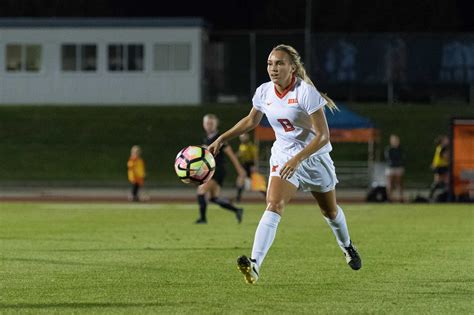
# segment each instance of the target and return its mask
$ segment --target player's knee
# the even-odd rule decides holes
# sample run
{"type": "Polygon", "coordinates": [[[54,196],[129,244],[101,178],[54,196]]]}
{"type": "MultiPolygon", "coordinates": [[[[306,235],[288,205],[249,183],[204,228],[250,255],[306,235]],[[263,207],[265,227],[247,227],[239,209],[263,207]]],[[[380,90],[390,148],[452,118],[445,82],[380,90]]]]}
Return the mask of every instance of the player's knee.
{"type": "Polygon", "coordinates": [[[336,209],[338,208],[326,207],[322,207],[320,206],[321,213],[326,217],[330,219],[335,219],[337,215],[338,210],[336,209]]]}
{"type": "Polygon", "coordinates": [[[281,215],[283,211],[285,206],[285,202],[283,200],[275,199],[267,199],[267,208],[266,210],[275,212],[281,215]]]}

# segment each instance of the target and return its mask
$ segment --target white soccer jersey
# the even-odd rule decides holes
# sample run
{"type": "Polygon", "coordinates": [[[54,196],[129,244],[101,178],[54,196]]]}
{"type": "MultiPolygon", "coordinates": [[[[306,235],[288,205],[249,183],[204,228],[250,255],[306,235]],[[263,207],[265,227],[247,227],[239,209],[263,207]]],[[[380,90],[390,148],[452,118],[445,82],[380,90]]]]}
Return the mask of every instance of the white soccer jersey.
{"type": "MultiPolygon", "coordinates": [[[[280,94],[276,89],[273,82],[267,82],[258,87],[252,100],[254,107],[259,111],[264,113],[267,117],[276,135],[276,140],[273,145],[273,149],[286,155],[294,156],[307,146],[315,136],[315,132],[312,127],[310,115],[324,106],[327,102],[320,94],[315,87],[305,82],[297,77],[292,83],[287,90],[280,94]]],[[[326,144],[312,155],[318,155],[330,152],[332,149],[331,143],[326,144]]]]}

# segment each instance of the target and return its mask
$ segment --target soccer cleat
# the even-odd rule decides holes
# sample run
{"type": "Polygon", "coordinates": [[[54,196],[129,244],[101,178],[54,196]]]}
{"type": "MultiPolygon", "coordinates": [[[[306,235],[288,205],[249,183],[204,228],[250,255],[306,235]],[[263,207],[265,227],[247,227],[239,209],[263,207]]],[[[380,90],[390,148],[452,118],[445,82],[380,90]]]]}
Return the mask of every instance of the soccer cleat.
{"type": "Polygon", "coordinates": [[[258,265],[256,264],[256,260],[248,258],[247,256],[243,255],[244,256],[240,256],[237,260],[238,269],[244,276],[246,283],[251,284],[255,284],[257,281],[259,277],[258,265]]]}
{"type": "Polygon", "coordinates": [[[359,270],[362,266],[361,258],[360,257],[355,246],[353,245],[351,241],[348,247],[344,247],[340,246],[345,256],[347,264],[354,270],[359,270]]]}
{"type": "Polygon", "coordinates": [[[239,224],[242,222],[243,212],[244,209],[242,208],[238,208],[236,212],[236,217],[239,224]]]}
{"type": "Polygon", "coordinates": [[[207,220],[201,218],[197,220],[196,219],[195,224],[207,224],[207,220]]]}

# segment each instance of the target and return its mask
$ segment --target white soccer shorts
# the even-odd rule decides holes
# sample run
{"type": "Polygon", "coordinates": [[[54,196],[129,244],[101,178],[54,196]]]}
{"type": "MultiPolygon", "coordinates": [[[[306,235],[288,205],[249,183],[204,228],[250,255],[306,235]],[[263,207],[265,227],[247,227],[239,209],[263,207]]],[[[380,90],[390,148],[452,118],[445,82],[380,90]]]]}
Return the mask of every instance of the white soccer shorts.
{"type": "MultiPolygon", "coordinates": [[[[333,161],[328,153],[323,153],[325,154],[311,156],[302,162],[298,167],[293,175],[287,180],[299,189],[306,192],[311,191],[324,193],[333,190],[338,182],[333,161]]],[[[275,176],[280,177],[280,172],[284,164],[292,157],[272,150],[272,154],[270,160],[270,177],[275,176]]]]}

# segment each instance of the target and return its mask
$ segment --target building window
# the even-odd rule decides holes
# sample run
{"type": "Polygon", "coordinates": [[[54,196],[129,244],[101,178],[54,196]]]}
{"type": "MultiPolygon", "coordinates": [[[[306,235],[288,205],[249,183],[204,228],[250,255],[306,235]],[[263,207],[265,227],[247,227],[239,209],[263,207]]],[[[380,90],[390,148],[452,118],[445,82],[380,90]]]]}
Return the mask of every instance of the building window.
{"type": "Polygon", "coordinates": [[[61,46],[62,64],[62,71],[97,71],[97,46],[94,44],[64,44],[61,46]]]}
{"type": "Polygon", "coordinates": [[[154,67],[155,71],[186,71],[190,70],[191,46],[189,43],[170,43],[168,44],[155,44],[154,49],[154,67]]]}
{"type": "Polygon", "coordinates": [[[142,71],[144,70],[143,63],[143,55],[144,57],[143,49],[143,45],[129,45],[127,46],[128,50],[127,63],[128,67],[127,70],[130,71],[142,71]]]}
{"type": "Polygon", "coordinates": [[[41,47],[38,45],[25,45],[26,55],[26,71],[37,72],[40,70],[41,54],[41,47]]]}
{"type": "Polygon", "coordinates": [[[20,71],[22,70],[22,62],[21,49],[21,45],[13,45],[11,44],[6,46],[6,70],[11,72],[20,71]]]}
{"type": "Polygon", "coordinates": [[[174,55],[173,53],[174,58],[173,63],[175,71],[176,70],[189,70],[190,68],[190,45],[188,44],[178,44],[174,45],[174,55]]]}
{"type": "Polygon", "coordinates": [[[122,45],[109,45],[108,48],[108,67],[109,71],[124,71],[125,66],[124,57],[124,46],[122,45]]]}
{"type": "Polygon", "coordinates": [[[171,45],[167,44],[155,44],[154,49],[154,67],[155,71],[162,71],[171,70],[170,67],[171,64],[170,61],[171,54],[170,49],[171,45]]]}
{"type": "Polygon", "coordinates": [[[81,45],[81,70],[84,71],[96,71],[97,69],[97,46],[95,45],[81,45]]]}
{"type": "Polygon", "coordinates": [[[6,70],[9,72],[18,72],[22,71],[33,72],[39,72],[41,69],[41,65],[42,51],[40,45],[32,44],[23,45],[19,44],[6,44],[6,70]]]}
{"type": "Polygon", "coordinates": [[[126,45],[122,44],[112,44],[108,46],[108,67],[109,71],[144,71],[144,44],[130,44],[126,45]]]}

